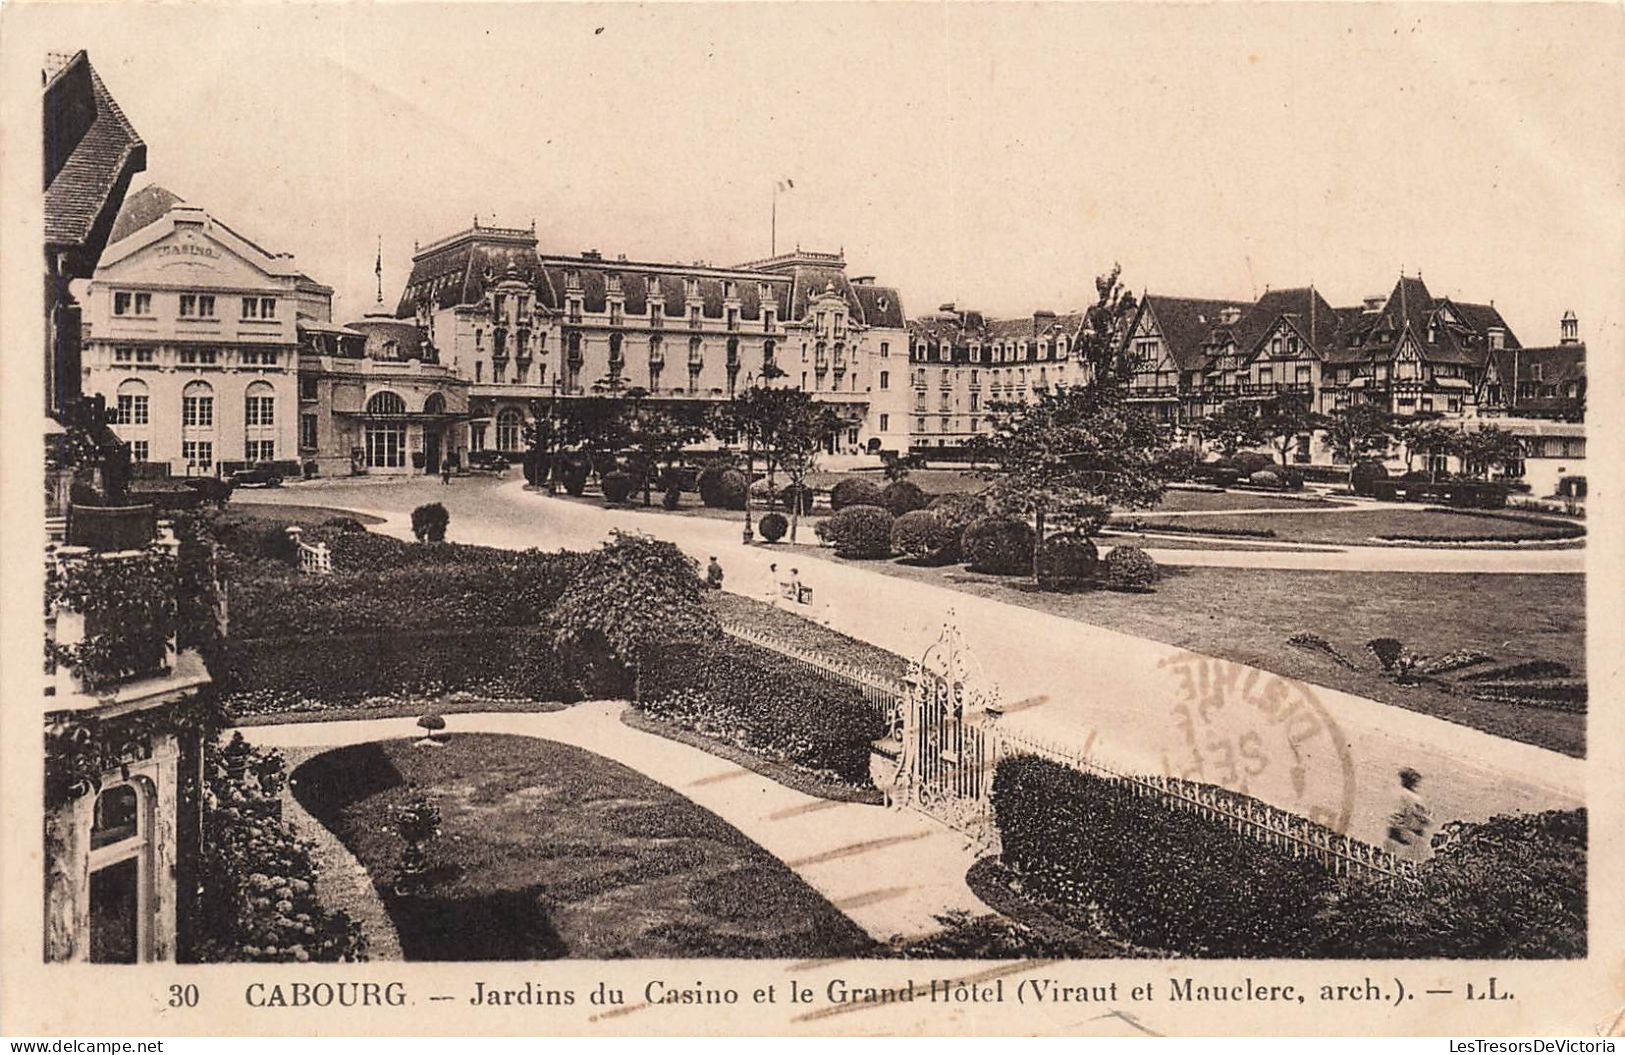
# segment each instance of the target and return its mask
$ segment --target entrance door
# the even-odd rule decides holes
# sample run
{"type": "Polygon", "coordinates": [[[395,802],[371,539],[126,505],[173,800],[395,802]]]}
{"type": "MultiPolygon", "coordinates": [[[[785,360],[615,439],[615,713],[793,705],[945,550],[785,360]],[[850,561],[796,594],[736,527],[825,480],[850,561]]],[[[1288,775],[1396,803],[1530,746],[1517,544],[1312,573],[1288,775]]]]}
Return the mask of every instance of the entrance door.
{"type": "Polygon", "coordinates": [[[438,474],[440,470],[441,450],[441,437],[439,429],[425,429],[425,472],[431,475],[438,474]]]}

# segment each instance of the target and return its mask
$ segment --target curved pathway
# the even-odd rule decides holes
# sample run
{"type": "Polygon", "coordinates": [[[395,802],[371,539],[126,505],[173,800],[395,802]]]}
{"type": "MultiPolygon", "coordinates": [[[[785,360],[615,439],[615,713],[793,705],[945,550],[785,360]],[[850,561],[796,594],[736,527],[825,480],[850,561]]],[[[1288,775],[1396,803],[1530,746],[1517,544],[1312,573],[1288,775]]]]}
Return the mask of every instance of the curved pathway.
{"type": "MultiPolygon", "coordinates": [[[[550,713],[474,713],[446,715],[448,733],[493,733],[536,737],[578,747],[632,768],[717,815],[781,861],[878,941],[927,935],[943,929],[936,916],[957,911],[983,916],[991,911],[966,885],[965,876],[977,857],[965,838],[920,814],[881,806],[834,802],[795,791],[715,755],[626,725],[620,719],[625,702],[597,701],[550,713]]],[[[242,730],[257,745],[285,749],[323,749],[388,739],[419,738],[413,718],[259,726],[242,730]]]]}
{"type": "MultiPolygon", "coordinates": [[[[1029,735],[1076,751],[1089,750],[1121,767],[1156,773],[1191,751],[1179,702],[1193,690],[1182,672],[1195,662],[1228,685],[1290,683],[1245,664],[1216,660],[1125,633],[929,583],[880,576],[864,567],[810,559],[800,567],[831,627],[901,656],[921,656],[951,618],[973,643],[989,678],[1012,705],[1009,721],[1029,735]]],[[[1574,807],[1585,799],[1586,762],[1579,759],[1321,686],[1304,686],[1324,709],[1334,736],[1310,752],[1300,744],[1278,745],[1270,761],[1270,785],[1247,781],[1247,793],[1287,809],[1305,813],[1303,772],[1320,781],[1310,792],[1323,798],[1330,792],[1335,813],[1349,815],[1348,834],[1381,844],[1400,765],[1432,776],[1428,799],[1437,819],[1482,820],[1503,812],[1574,807]]],[[[724,564],[726,589],[753,597],[765,593],[769,563],[794,559],[788,551],[741,545],[737,522],[698,517],[623,513],[526,492],[521,478],[502,482],[414,483],[359,489],[334,481],[257,493],[267,501],[352,507],[385,519],[376,529],[410,539],[409,510],[423,501],[442,500],[452,512],[449,536],[454,541],[500,547],[592,548],[614,527],[633,528],[675,543],[701,562],[714,553],[724,564]]],[[[1157,559],[1218,566],[1330,568],[1363,571],[1581,571],[1586,551],[1370,549],[1352,553],[1150,550],[1157,559]]]]}
{"type": "MultiPolygon", "coordinates": [[[[369,957],[375,960],[398,961],[403,959],[397,930],[378,893],[370,873],[339,839],[299,803],[288,786],[282,794],[283,820],[293,825],[301,836],[314,844],[313,856],[317,867],[316,889],[319,901],[329,909],[342,910],[358,923],[366,937],[369,957]]],[[[291,773],[314,752],[294,750],[287,753],[288,768],[291,773]]]]}

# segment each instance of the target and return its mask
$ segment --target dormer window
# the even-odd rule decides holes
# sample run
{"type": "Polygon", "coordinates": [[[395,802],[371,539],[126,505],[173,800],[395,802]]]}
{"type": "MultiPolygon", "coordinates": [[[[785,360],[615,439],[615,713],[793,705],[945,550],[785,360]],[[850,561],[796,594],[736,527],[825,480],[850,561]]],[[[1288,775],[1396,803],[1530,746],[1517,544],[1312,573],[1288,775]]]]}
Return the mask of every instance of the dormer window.
{"type": "Polygon", "coordinates": [[[685,296],[689,299],[694,299],[700,297],[699,282],[698,278],[685,278],[685,296]]]}
{"type": "Polygon", "coordinates": [[[607,275],[607,288],[610,293],[620,293],[622,290],[620,274],[612,272],[607,275]]]}
{"type": "Polygon", "coordinates": [[[725,299],[737,299],[738,295],[737,282],[727,279],[724,283],[724,295],[725,299]]]}
{"type": "Polygon", "coordinates": [[[777,321],[775,308],[764,308],[763,314],[764,326],[764,330],[770,332],[774,329],[777,321]]]}
{"type": "Polygon", "coordinates": [[[1493,327],[1488,332],[1489,348],[1497,350],[1505,348],[1505,331],[1498,327],[1493,327]]]}
{"type": "Polygon", "coordinates": [[[581,284],[580,271],[573,269],[565,271],[565,279],[566,289],[581,289],[581,284]]]}

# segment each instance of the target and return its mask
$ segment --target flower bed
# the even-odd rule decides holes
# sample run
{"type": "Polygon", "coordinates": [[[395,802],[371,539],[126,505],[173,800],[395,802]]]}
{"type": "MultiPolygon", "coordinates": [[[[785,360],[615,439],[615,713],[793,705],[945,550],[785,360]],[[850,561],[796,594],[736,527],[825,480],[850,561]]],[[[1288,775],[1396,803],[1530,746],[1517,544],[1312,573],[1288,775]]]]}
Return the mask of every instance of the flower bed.
{"type": "Polygon", "coordinates": [[[734,641],[686,643],[661,649],[641,670],[639,706],[646,714],[773,759],[830,775],[853,786],[869,786],[870,744],[887,733],[884,719],[856,693],[824,679],[811,678],[766,651],[734,641]]]}
{"type": "Polygon", "coordinates": [[[420,632],[391,632],[336,636],[314,635],[247,640],[231,639],[224,650],[225,665],[219,679],[232,712],[241,715],[298,712],[353,706],[372,697],[433,698],[460,691],[495,697],[550,701],[579,699],[575,683],[556,657],[550,630],[532,627],[420,632]]]}
{"type": "Polygon", "coordinates": [[[315,889],[316,873],[310,846],[280,820],[280,795],[287,779],[280,754],[251,748],[238,733],[225,748],[212,744],[205,756],[206,791],[199,881],[198,944],[192,954],[199,962],[325,962],[366,960],[365,941],[356,924],[343,912],[327,912],[319,903],[315,889]]]}

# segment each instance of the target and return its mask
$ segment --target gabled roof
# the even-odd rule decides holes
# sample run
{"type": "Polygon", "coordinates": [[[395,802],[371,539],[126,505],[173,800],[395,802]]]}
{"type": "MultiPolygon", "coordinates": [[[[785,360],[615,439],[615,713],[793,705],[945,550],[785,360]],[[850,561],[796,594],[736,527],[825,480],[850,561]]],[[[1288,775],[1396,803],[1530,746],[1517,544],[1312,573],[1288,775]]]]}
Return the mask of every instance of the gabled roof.
{"type": "Polygon", "coordinates": [[[1497,372],[1504,383],[1510,383],[1516,370],[1516,382],[1534,382],[1534,369],[1537,364],[1542,368],[1540,383],[1560,385],[1570,381],[1584,381],[1586,377],[1586,347],[1584,343],[1572,343],[1552,346],[1497,350],[1491,353],[1497,372]]]}
{"type": "Polygon", "coordinates": [[[1196,370],[1205,366],[1208,358],[1206,348],[1213,330],[1221,324],[1221,316],[1228,309],[1239,311],[1244,318],[1251,305],[1245,301],[1169,297],[1148,292],[1141,301],[1141,312],[1149,311],[1157,324],[1168,352],[1179,370],[1196,370]]]}
{"type": "Polygon", "coordinates": [[[67,59],[53,59],[47,76],[43,102],[43,140],[44,240],[48,251],[67,252],[69,272],[77,277],[89,277],[107,241],[131,178],[146,167],[146,147],[97,74],[83,50],[67,59]]]}
{"type": "Polygon", "coordinates": [[[1316,356],[1323,358],[1340,345],[1342,338],[1342,317],[1312,286],[1268,291],[1244,314],[1234,333],[1238,350],[1244,357],[1256,353],[1284,319],[1293,328],[1316,356]]]}

